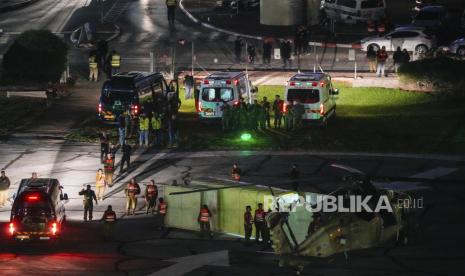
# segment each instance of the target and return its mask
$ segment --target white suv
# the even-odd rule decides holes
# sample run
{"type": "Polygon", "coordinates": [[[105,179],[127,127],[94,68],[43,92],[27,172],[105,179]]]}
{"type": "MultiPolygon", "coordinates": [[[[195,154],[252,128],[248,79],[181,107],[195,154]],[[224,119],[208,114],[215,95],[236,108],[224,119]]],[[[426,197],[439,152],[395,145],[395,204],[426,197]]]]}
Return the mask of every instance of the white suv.
{"type": "Polygon", "coordinates": [[[379,49],[383,46],[385,46],[387,51],[395,51],[399,47],[408,51],[420,53],[425,53],[429,50],[435,47],[436,41],[435,37],[426,32],[424,28],[406,27],[400,27],[382,36],[369,37],[361,40],[362,51],[367,51],[369,46],[372,46],[375,51],[379,49]]]}

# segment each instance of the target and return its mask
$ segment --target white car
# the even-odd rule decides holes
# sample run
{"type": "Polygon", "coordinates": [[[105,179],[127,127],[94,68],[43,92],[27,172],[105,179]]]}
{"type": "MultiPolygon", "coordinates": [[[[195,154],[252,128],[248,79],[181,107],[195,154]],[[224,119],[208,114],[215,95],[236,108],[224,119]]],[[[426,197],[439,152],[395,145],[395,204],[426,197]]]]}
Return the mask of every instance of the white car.
{"type": "Polygon", "coordinates": [[[400,27],[384,35],[380,36],[375,36],[366,38],[361,40],[362,51],[367,51],[369,46],[372,46],[375,51],[379,49],[383,46],[385,46],[387,51],[395,51],[399,47],[402,49],[407,49],[407,51],[421,53],[425,53],[436,46],[436,40],[434,36],[429,34],[424,28],[406,27],[400,27]]]}
{"type": "Polygon", "coordinates": [[[454,54],[457,54],[458,56],[465,57],[465,38],[461,38],[452,42],[449,47],[449,51],[454,54]]]}

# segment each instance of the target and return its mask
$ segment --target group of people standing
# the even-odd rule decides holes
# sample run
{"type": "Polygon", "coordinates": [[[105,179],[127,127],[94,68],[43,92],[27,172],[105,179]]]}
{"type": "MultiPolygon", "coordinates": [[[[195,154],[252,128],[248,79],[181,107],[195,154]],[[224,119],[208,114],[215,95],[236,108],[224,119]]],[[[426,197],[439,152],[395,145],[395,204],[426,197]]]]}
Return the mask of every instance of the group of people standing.
{"type": "MultiPolygon", "coordinates": [[[[290,68],[292,65],[292,58],[291,60],[292,52],[292,44],[291,40],[287,39],[288,40],[281,40],[279,44],[280,53],[284,68],[290,68]]],[[[270,66],[272,54],[273,50],[272,39],[264,39],[262,47],[262,61],[265,66],[270,66]]],[[[241,63],[242,59],[244,44],[243,40],[239,37],[237,37],[234,43],[235,61],[237,63],[241,63]]],[[[256,47],[252,44],[247,44],[247,62],[251,64],[256,63],[256,47]]],[[[299,53],[304,51],[308,48],[302,44],[304,43],[299,43],[299,47],[296,46],[295,51],[299,51],[299,53]]]]}
{"type": "Polygon", "coordinates": [[[90,51],[88,60],[89,68],[89,81],[93,81],[97,82],[99,79],[99,71],[105,72],[108,79],[113,75],[119,72],[121,65],[121,57],[117,51],[113,50],[109,53],[107,52],[109,51],[107,42],[104,40],[100,40],[97,44],[97,49],[90,51]]]}
{"type": "MultiPolygon", "coordinates": [[[[387,76],[385,70],[387,60],[389,56],[386,50],[385,46],[383,46],[377,51],[370,45],[367,50],[366,56],[368,60],[369,65],[369,69],[371,73],[376,73],[376,77],[383,77],[387,76]]],[[[410,60],[410,56],[409,52],[405,49],[402,50],[401,47],[397,47],[397,48],[393,55],[393,59],[394,69],[395,73],[397,73],[400,66],[409,62],[410,60]]]]}

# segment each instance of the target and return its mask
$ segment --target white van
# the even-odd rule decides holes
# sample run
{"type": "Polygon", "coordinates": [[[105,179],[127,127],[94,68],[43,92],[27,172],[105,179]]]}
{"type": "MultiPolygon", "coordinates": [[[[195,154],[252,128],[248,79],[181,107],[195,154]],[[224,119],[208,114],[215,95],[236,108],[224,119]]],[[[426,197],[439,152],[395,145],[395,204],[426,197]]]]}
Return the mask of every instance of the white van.
{"type": "Polygon", "coordinates": [[[248,78],[247,74],[240,72],[215,72],[204,79],[201,83],[198,96],[196,100],[196,107],[200,120],[204,121],[217,120],[221,119],[223,115],[223,106],[226,104],[233,106],[239,102],[240,98],[244,98],[245,102],[250,103],[253,101],[257,88],[252,85],[248,78]]]}
{"type": "Polygon", "coordinates": [[[385,0],[322,0],[321,6],[328,18],[338,21],[342,21],[346,23],[350,23],[365,22],[369,20],[378,21],[386,16],[385,9],[386,7],[385,0]]]}
{"type": "Polygon", "coordinates": [[[336,115],[336,106],[335,95],[338,95],[339,91],[333,87],[330,76],[325,73],[299,73],[290,78],[285,89],[285,108],[292,102],[298,102],[304,106],[305,111],[302,117],[304,123],[315,123],[323,126],[327,125],[329,119],[336,115]]]}

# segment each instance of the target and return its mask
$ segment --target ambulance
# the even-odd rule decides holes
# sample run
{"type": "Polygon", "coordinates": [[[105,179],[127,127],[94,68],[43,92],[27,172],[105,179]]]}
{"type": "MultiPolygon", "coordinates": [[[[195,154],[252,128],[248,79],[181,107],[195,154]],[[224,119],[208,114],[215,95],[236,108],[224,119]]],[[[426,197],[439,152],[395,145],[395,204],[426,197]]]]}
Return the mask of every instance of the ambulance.
{"type": "Polygon", "coordinates": [[[291,102],[294,104],[299,103],[303,105],[305,111],[302,116],[303,122],[308,124],[312,123],[324,126],[326,126],[330,118],[335,117],[336,113],[336,97],[339,93],[338,89],[334,88],[331,81],[331,77],[325,73],[299,73],[290,78],[286,86],[284,98],[284,110],[285,112],[291,102]]]}
{"type": "Polygon", "coordinates": [[[222,119],[224,105],[230,105],[231,107],[239,103],[240,98],[244,98],[246,103],[251,103],[255,98],[258,89],[252,85],[246,73],[242,72],[216,72],[206,77],[201,83],[199,88],[199,92],[196,96],[196,109],[200,120],[204,122],[218,120],[222,119]]]}

